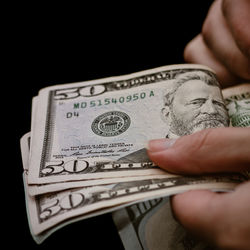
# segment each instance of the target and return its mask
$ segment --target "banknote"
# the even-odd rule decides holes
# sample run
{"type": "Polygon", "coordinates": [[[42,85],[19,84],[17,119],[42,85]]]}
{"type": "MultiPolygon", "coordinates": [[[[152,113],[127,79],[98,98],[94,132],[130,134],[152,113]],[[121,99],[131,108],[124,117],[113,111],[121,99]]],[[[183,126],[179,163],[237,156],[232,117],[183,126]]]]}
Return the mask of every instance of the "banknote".
{"type": "Polygon", "coordinates": [[[73,188],[62,191],[46,193],[47,194],[33,196],[29,194],[29,186],[27,182],[28,174],[28,154],[23,152],[28,152],[30,142],[28,133],[21,142],[22,152],[23,159],[24,171],[23,177],[25,189],[26,206],[30,228],[33,238],[37,243],[41,243],[50,235],[60,228],[76,221],[99,215],[105,213],[110,212],[135,203],[155,197],[162,197],[193,189],[207,189],[223,191],[233,190],[236,186],[247,178],[243,175],[234,175],[198,176],[179,176],[173,175],[173,177],[153,179],[134,181],[126,181],[118,183],[106,185],[99,185],[88,187],[73,188]]]}
{"type": "MultiPolygon", "coordinates": [[[[250,83],[245,83],[229,88],[223,90],[223,94],[230,118],[230,125],[236,127],[250,127],[250,83]]],[[[250,171],[245,171],[244,175],[245,174],[250,177],[250,171]]]]}
{"type": "Polygon", "coordinates": [[[200,177],[198,179],[194,177],[163,179],[154,179],[137,182],[135,181],[129,182],[125,182],[121,184],[113,184],[97,186],[86,188],[77,188],[50,194],[44,196],[35,197],[35,202],[29,201],[29,208],[32,226],[34,234],[38,234],[51,227],[69,218],[89,213],[93,211],[99,210],[110,207],[135,201],[145,200],[154,197],[165,196],[182,192],[188,189],[215,189],[232,189],[246,178],[240,178],[237,176],[200,177]]]}
{"type": "MultiPolygon", "coordinates": [[[[123,177],[109,178],[95,179],[87,180],[73,181],[63,182],[44,184],[35,184],[27,186],[27,192],[32,196],[48,193],[59,191],[72,188],[82,187],[86,187],[99,185],[116,183],[132,181],[138,181],[142,180],[155,179],[168,178],[177,177],[178,175],[173,174],[165,172],[167,173],[159,175],[134,176],[123,177]]],[[[30,146],[31,142],[31,134],[32,133],[28,132],[20,138],[20,142],[23,165],[24,170],[28,177],[29,167],[30,146]]]]}
{"type": "Polygon", "coordinates": [[[224,174],[200,176],[186,176],[174,175],[162,170],[148,159],[145,148],[148,140],[162,137],[175,138],[208,128],[229,126],[230,120],[220,87],[215,75],[210,69],[201,65],[186,65],[165,66],[128,75],[85,82],[51,86],[41,90],[38,95],[32,99],[32,109],[31,132],[21,138],[21,148],[24,172],[23,177],[25,189],[26,205],[30,228],[35,241],[39,243],[59,228],[75,221],[119,209],[140,202],[155,198],[160,198],[193,189],[206,189],[224,191],[232,190],[240,183],[248,179],[247,174],[224,174]]]}
{"type": "Polygon", "coordinates": [[[28,184],[40,184],[93,179],[160,174],[165,173],[148,160],[145,148],[148,140],[163,137],[174,138],[206,128],[225,126],[229,125],[228,114],[225,107],[220,88],[215,75],[209,68],[201,65],[186,64],[167,66],[123,76],[109,78],[63,85],[55,85],[41,90],[36,98],[36,103],[32,117],[31,146],[30,163],[28,179],[28,184]]]}
{"type": "Polygon", "coordinates": [[[238,127],[250,127],[250,83],[246,83],[244,84],[238,85],[234,87],[228,88],[223,90],[223,95],[230,119],[231,126],[238,127]]]}
{"type": "Polygon", "coordinates": [[[131,205],[113,212],[112,216],[124,246],[126,250],[166,250],[164,249],[173,250],[202,250],[213,249],[205,243],[190,234],[174,219],[171,209],[170,201],[169,197],[161,197],[163,198],[154,199],[131,205]]]}
{"type": "MultiPolygon", "coordinates": [[[[174,218],[171,209],[169,198],[165,196],[165,198],[154,199],[132,205],[122,209],[114,211],[112,215],[123,244],[126,250],[161,250],[165,249],[174,250],[200,250],[211,249],[211,246],[209,246],[204,242],[195,238],[186,231],[174,218]]],[[[222,90],[223,95],[230,118],[230,125],[237,127],[250,127],[250,84],[246,83],[222,90]]],[[[250,177],[249,172],[244,173],[250,177]]]]}
{"type": "MultiPolygon", "coordinates": [[[[67,220],[63,220],[55,226],[48,229],[38,234],[34,234],[32,224],[34,224],[32,217],[31,219],[32,214],[30,214],[30,207],[34,204],[37,199],[37,196],[35,199],[33,193],[31,196],[30,187],[27,182],[28,171],[29,165],[29,154],[31,142],[30,134],[32,134],[29,132],[22,137],[20,141],[21,150],[24,173],[23,171],[23,177],[25,193],[26,207],[29,225],[31,234],[34,240],[37,244],[40,244],[53,233],[60,229],[61,228],[69,224],[76,222],[80,220],[86,219],[91,217],[100,215],[104,213],[108,213],[120,208],[124,207],[124,205],[119,205],[114,208],[113,207],[109,208],[103,209],[100,211],[98,210],[89,214],[85,214],[75,217],[73,217],[67,220]]],[[[53,190],[49,192],[52,194],[53,190]]],[[[131,203],[127,203],[129,204],[133,204],[133,202],[131,203]]]]}

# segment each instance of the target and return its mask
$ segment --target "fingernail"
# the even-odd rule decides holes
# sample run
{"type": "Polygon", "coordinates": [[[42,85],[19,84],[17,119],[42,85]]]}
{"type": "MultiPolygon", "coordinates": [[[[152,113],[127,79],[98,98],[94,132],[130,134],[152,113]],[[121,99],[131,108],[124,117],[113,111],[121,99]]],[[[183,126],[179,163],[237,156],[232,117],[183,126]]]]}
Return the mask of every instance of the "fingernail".
{"type": "Polygon", "coordinates": [[[156,152],[165,150],[169,148],[175,143],[176,139],[169,139],[163,138],[165,139],[160,139],[150,140],[147,145],[147,149],[152,152],[156,152]]]}

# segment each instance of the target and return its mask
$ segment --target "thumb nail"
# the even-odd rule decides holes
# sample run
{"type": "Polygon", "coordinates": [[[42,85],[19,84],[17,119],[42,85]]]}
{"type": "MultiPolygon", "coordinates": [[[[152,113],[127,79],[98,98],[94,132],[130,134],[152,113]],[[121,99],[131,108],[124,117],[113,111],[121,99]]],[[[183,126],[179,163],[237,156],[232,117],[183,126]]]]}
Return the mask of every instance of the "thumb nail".
{"type": "Polygon", "coordinates": [[[165,139],[160,139],[150,140],[147,145],[147,149],[151,152],[156,152],[165,150],[171,147],[175,143],[176,139],[169,139],[163,138],[165,139]]]}

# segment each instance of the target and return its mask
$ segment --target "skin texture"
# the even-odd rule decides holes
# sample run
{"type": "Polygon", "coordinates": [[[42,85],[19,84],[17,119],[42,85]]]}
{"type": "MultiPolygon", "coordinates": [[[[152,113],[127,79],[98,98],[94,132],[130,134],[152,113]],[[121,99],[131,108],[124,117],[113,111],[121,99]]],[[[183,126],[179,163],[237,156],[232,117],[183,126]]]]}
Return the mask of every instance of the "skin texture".
{"type": "MultiPolygon", "coordinates": [[[[221,172],[237,172],[245,170],[250,170],[250,128],[216,128],[203,130],[190,135],[184,136],[177,139],[159,139],[150,141],[148,145],[148,154],[151,160],[167,171],[180,174],[199,174],[221,172]]],[[[175,217],[180,223],[194,234],[221,249],[249,249],[250,243],[250,218],[249,214],[250,208],[250,180],[238,186],[234,192],[228,193],[217,193],[207,190],[202,190],[190,191],[176,195],[172,199],[172,207],[175,217]]]]}
{"type": "MultiPolygon", "coordinates": [[[[215,71],[222,86],[225,87],[250,80],[250,0],[215,0],[212,5],[204,22],[201,33],[188,43],[184,52],[184,57],[187,62],[207,65],[215,71]]],[[[250,128],[214,128],[201,131],[175,139],[163,139],[153,140],[148,143],[148,155],[156,164],[170,172],[182,174],[198,174],[222,172],[238,172],[246,170],[250,171],[250,128]]],[[[206,190],[189,191],[176,195],[172,198],[172,208],[176,219],[186,228],[194,234],[208,242],[217,249],[250,249],[250,181],[246,181],[230,193],[216,193],[206,190]]]]}
{"type": "MultiPolygon", "coordinates": [[[[213,121],[215,127],[223,126],[227,126],[227,115],[225,107],[222,101],[220,90],[217,86],[210,86],[200,80],[193,80],[187,82],[177,89],[170,113],[168,113],[171,117],[172,122],[170,130],[174,133],[180,135],[184,135],[183,132],[187,132],[190,134],[196,131],[212,126],[211,121],[213,121]],[[177,127],[179,131],[175,131],[177,127]]],[[[168,117],[166,117],[166,121],[168,124],[168,117]]]]}
{"type": "Polygon", "coordinates": [[[215,70],[216,73],[221,84],[225,87],[233,84],[250,80],[250,14],[249,16],[250,8],[250,0],[218,0],[214,2],[209,10],[203,25],[202,32],[189,43],[187,45],[184,51],[184,57],[187,62],[204,64],[215,70]]]}
{"type": "Polygon", "coordinates": [[[220,172],[237,172],[245,170],[250,170],[250,128],[217,128],[213,129],[208,129],[197,132],[191,135],[184,136],[177,139],[172,146],[168,148],[168,143],[171,139],[158,139],[150,141],[148,145],[148,155],[156,164],[170,172],[176,173],[193,174],[213,173],[220,172]]]}

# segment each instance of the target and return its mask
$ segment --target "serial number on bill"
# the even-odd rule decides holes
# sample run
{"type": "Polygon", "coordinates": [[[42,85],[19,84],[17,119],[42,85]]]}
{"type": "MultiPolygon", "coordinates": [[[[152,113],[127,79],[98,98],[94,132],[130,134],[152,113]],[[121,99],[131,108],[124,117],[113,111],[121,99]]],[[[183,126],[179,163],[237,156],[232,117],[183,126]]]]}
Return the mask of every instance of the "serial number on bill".
{"type": "Polygon", "coordinates": [[[105,105],[118,104],[133,102],[142,100],[146,98],[154,97],[154,91],[152,90],[148,92],[133,93],[135,94],[133,94],[124,96],[108,98],[101,99],[81,102],[73,103],[73,109],[83,109],[89,107],[91,108],[105,105]]]}

